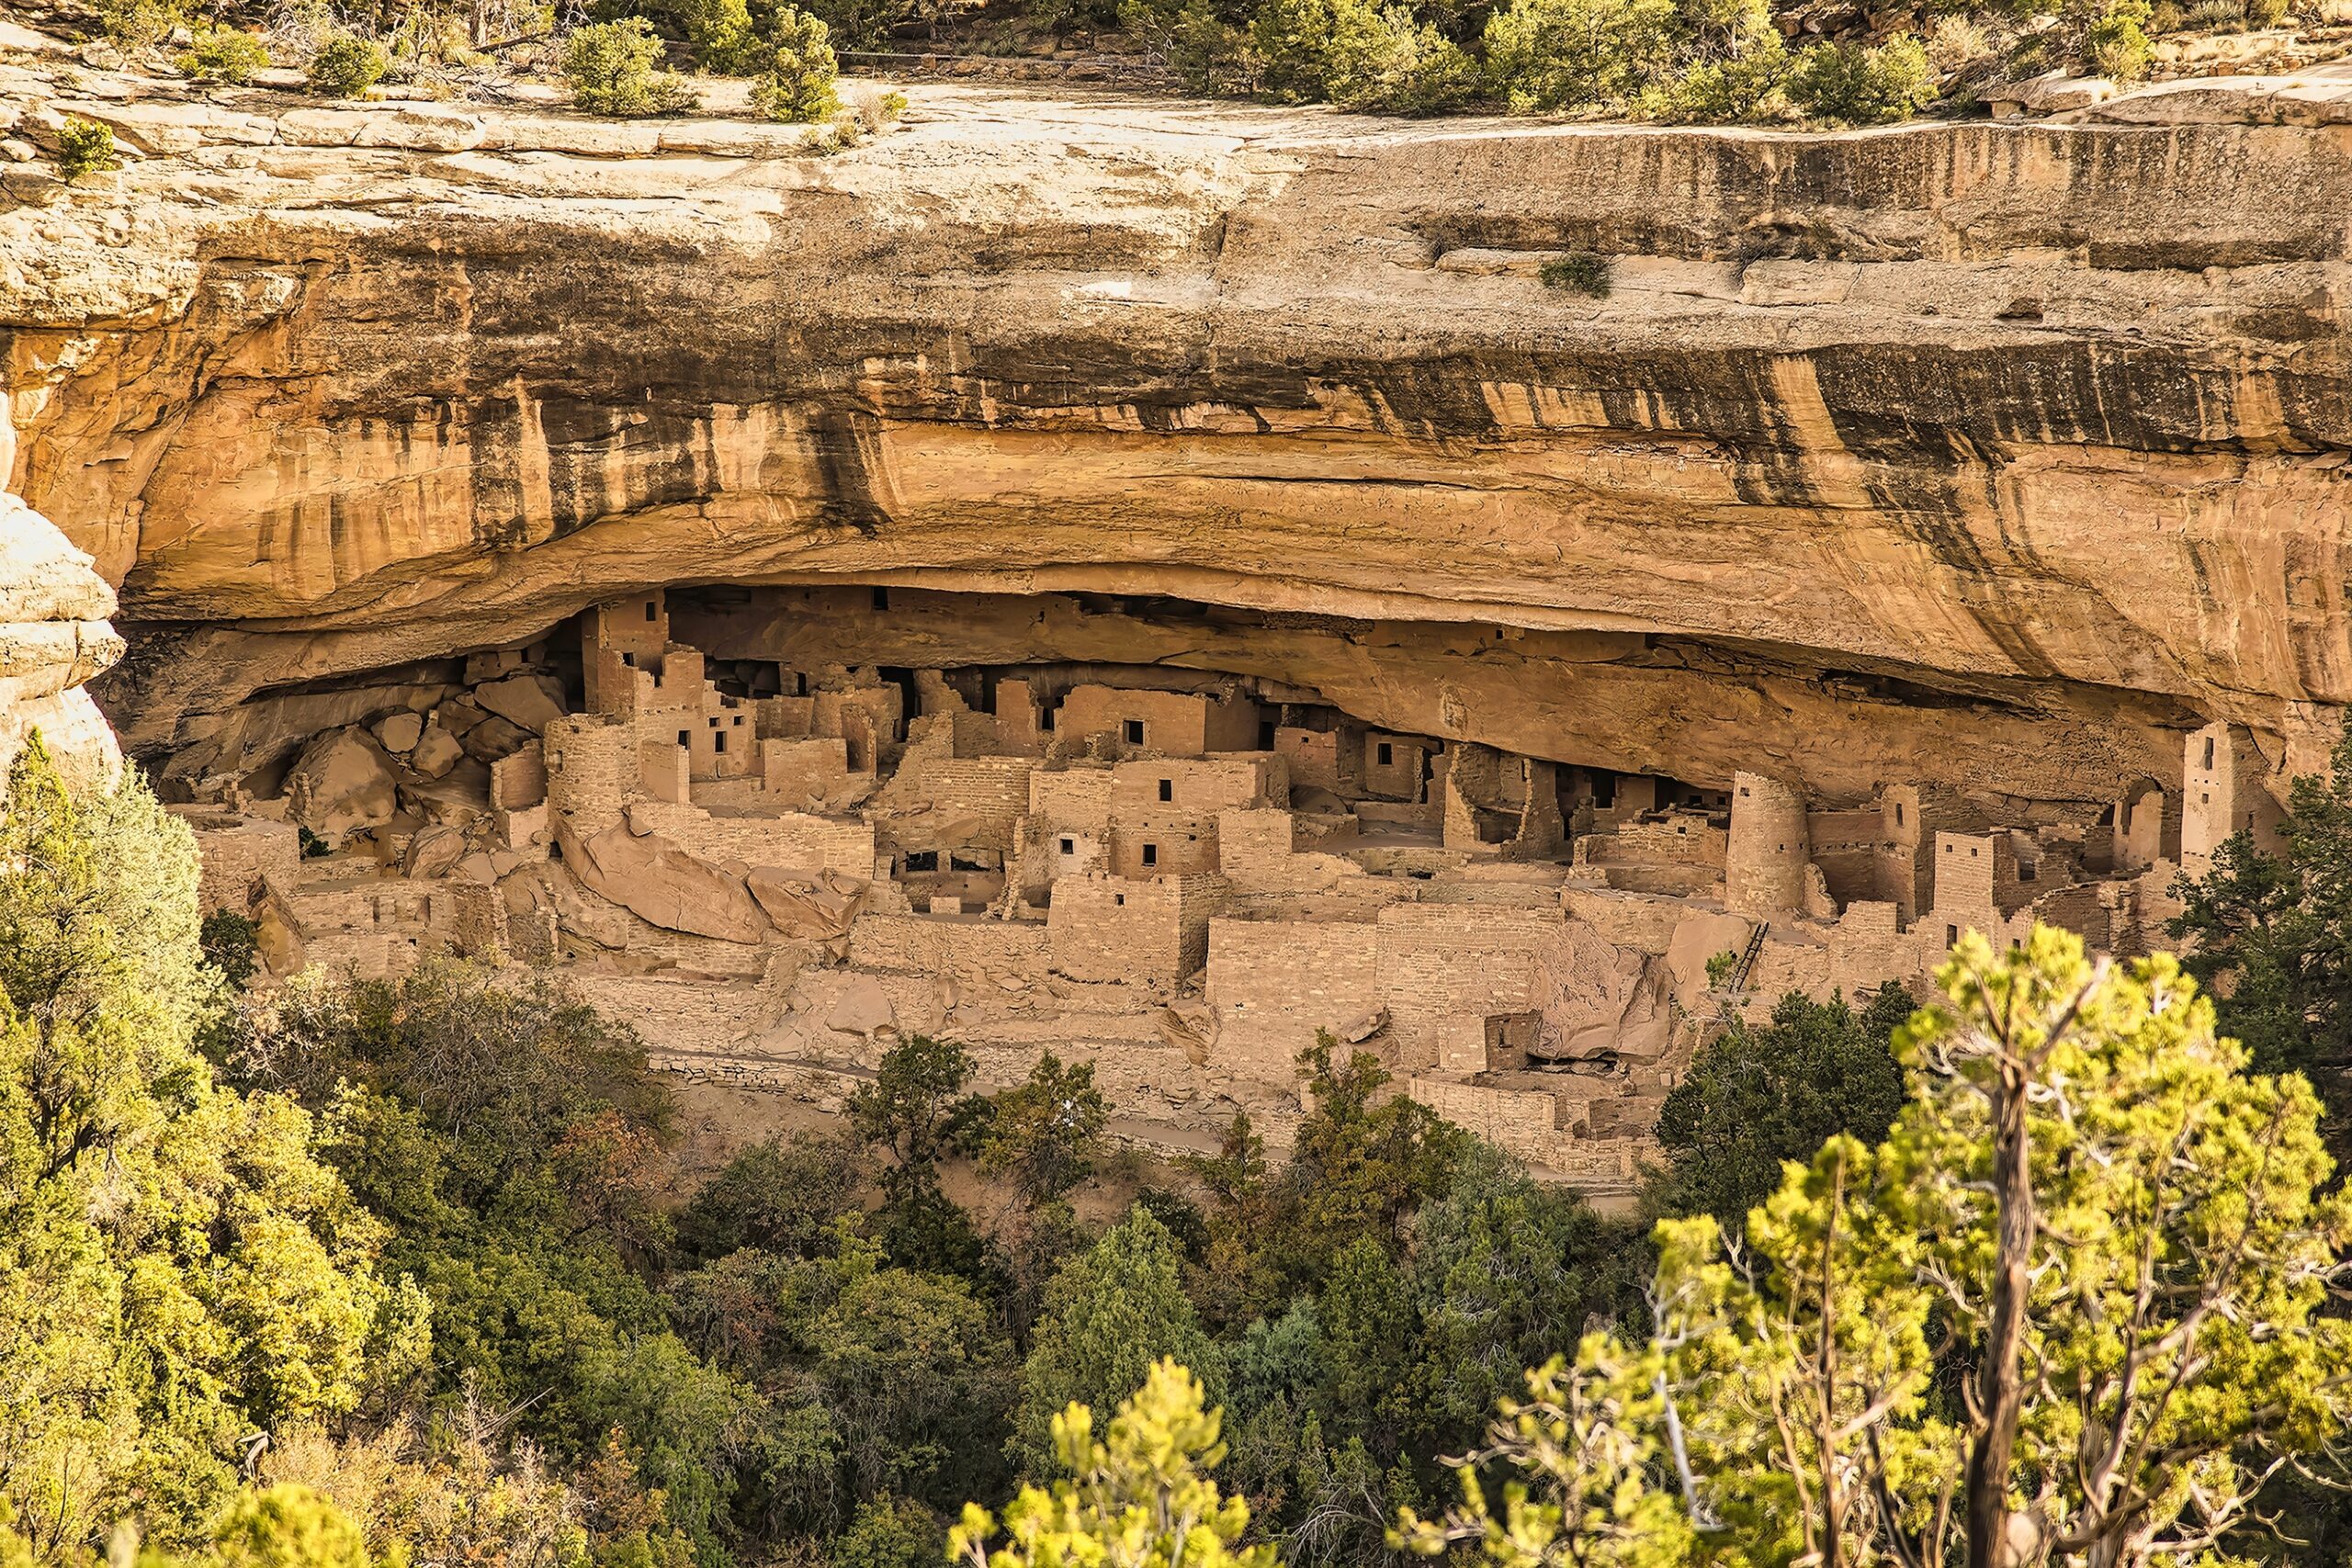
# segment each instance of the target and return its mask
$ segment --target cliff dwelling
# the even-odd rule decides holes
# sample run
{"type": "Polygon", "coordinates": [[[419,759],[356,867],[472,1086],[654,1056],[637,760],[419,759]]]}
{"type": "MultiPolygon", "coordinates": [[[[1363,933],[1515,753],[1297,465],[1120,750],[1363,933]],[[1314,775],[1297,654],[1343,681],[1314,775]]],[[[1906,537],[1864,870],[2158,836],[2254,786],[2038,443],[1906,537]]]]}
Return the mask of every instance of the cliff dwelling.
{"type": "Polygon", "coordinates": [[[1093,1061],[1128,1140],[1195,1150],[1242,1109],[1280,1145],[1301,1114],[1297,1057],[1321,1032],[1379,1055],[1408,1093],[1588,1190],[1629,1185],[1663,1094],[1724,1011],[1923,979],[1957,932],[2058,922],[2121,954],[2160,944],[2175,881],[2324,761],[2352,685],[2343,571],[2345,381],[2335,321],[2352,170],[2338,141],[2212,96],[2182,125],[1944,121],[1861,137],[1454,121],[1348,131],[1287,110],[1091,106],[928,85],[889,140],[818,161],[756,124],[605,124],[525,108],[276,104],[153,115],[58,69],[11,82],[153,141],[107,186],[7,213],[0,236],[9,539],[28,557],[0,750],[32,728],[137,759],[201,839],[207,905],[256,919],[269,976],[317,964],[384,974],[435,953],[559,969],[680,1073],[833,1107],[900,1037],[952,1035],[1004,1085],[1048,1049],[1093,1061]],[[1564,295],[1542,276],[1565,246],[1608,257],[1607,296],[1564,295]]]}
{"type": "Polygon", "coordinates": [[[1627,740],[1607,725],[1546,724],[1541,751],[1469,737],[1455,669],[1498,664],[1527,709],[1574,702],[1573,671],[1670,666],[1652,641],[1286,616],[1148,597],[989,594],[899,587],[678,585],[602,602],[526,641],[249,699],[231,726],[159,758],[158,777],[200,840],[206,905],[254,918],[270,976],[317,965],[394,974],[431,952],[560,968],[586,998],[637,1027],[667,1069],[834,1107],[902,1033],[955,1037],[995,1082],[1018,1082],[1046,1048],[1093,1060],[1127,1139],[1175,1152],[1206,1148],[1238,1109],[1281,1144],[1301,1113],[1296,1059],[1322,1035],[1378,1054],[1411,1094],[1554,1175],[1601,1194],[1631,1187],[1660,1099],[1724,1009],[1923,982],[1962,929],[2010,937],[2051,920],[2121,953],[2160,942],[2175,874],[2242,825],[2266,831],[2278,816],[2248,734],[2220,723],[2187,734],[2180,787],[2126,778],[2102,797],[2028,796],[1995,772],[1933,768],[1909,727],[1953,707],[1878,694],[1885,755],[1906,773],[1856,785],[1866,759],[1843,756],[1815,782],[1766,761],[1775,736],[1752,734],[1755,767],[1727,766],[1702,725],[1627,740]]]}

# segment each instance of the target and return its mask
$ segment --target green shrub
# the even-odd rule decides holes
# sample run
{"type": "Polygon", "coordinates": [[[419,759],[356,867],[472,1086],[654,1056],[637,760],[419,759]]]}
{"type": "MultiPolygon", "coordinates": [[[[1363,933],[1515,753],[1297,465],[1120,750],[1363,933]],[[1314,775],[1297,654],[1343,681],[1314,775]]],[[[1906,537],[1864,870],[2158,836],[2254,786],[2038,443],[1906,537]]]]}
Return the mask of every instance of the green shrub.
{"type": "Polygon", "coordinates": [[[1024,11],[1033,25],[1057,37],[1074,31],[1104,28],[1116,23],[1118,7],[1115,0],[1025,0],[1024,11]]]}
{"type": "Polygon", "coordinates": [[[876,51],[889,48],[888,28],[910,9],[899,0],[812,0],[801,7],[826,23],[835,48],[857,51],[876,51]]]}
{"type": "Polygon", "coordinates": [[[2254,28],[2262,29],[2277,28],[2286,19],[2290,9],[2290,0],[2245,0],[2244,11],[2246,23],[2254,28]]]}
{"type": "Polygon", "coordinates": [[[1246,95],[1257,91],[1261,79],[1260,60],[1249,31],[1228,20],[1210,0],[1123,0],[1120,11],[1121,28],[1165,64],[1186,92],[1215,96],[1246,95]]]}
{"type": "Polygon", "coordinates": [[[684,0],[677,14],[702,69],[724,74],[748,74],[757,69],[760,40],[746,0],[684,0]]]}
{"type": "Polygon", "coordinates": [[[373,40],[346,31],[329,38],[313,57],[305,73],[311,91],[335,98],[357,98],[365,96],[386,73],[390,63],[386,51],[373,40]]]}
{"type": "Polygon", "coordinates": [[[69,183],[89,175],[119,167],[114,133],[107,125],[69,116],[59,133],[58,162],[62,177],[69,183]]]}
{"type": "Polygon", "coordinates": [[[844,118],[811,127],[804,135],[800,144],[803,151],[822,156],[843,151],[860,144],[865,138],[854,118],[844,118]]]}
{"type": "Polygon", "coordinates": [[[1613,105],[1626,101],[1670,72],[1677,15],[1672,0],[1511,0],[1510,6],[1491,14],[1482,37],[1489,90],[1515,113],[1613,105]]]}
{"type": "Polygon", "coordinates": [[[1337,28],[1334,0],[1264,0],[1250,21],[1251,44],[1261,61],[1261,85],[1269,96],[1287,101],[1307,101],[1326,97],[1329,44],[1337,28]]]}
{"type": "Polygon", "coordinates": [[[198,81],[216,81],[239,85],[249,82],[257,71],[267,68],[271,62],[268,50],[259,38],[232,27],[211,27],[198,31],[189,49],[180,54],[175,62],[182,73],[198,81]]]}
{"type": "Polygon", "coordinates": [[[1262,60],[1261,85],[1273,96],[1295,101],[1321,98],[1351,110],[1424,115],[1462,105],[1475,88],[1475,73],[1466,54],[1404,5],[1378,6],[1366,0],[1267,0],[1251,23],[1252,42],[1262,60]]]}
{"type": "Polygon", "coordinates": [[[1870,49],[1844,43],[1819,43],[1802,52],[1789,75],[1786,91],[1792,105],[1809,118],[1839,125],[1860,126],[1892,123],[1911,118],[1937,97],[1936,81],[1924,48],[1917,39],[1905,33],[1870,49]]]}
{"type": "Polygon", "coordinates": [[[826,23],[787,3],[777,7],[771,32],[765,70],[752,95],[753,106],[772,120],[797,123],[815,122],[835,113],[841,107],[836,86],[838,68],[826,23]]]}
{"type": "Polygon", "coordinates": [[[2092,69],[2120,83],[2134,82],[2145,73],[2152,53],[2152,45],[2144,28],[2153,17],[2149,0],[2109,0],[2101,16],[2091,25],[2085,38],[2085,52],[2092,69]]]}
{"type": "Polygon", "coordinates": [[[251,977],[258,964],[260,925],[250,918],[225,908],[204,917],[200,927],[199,942],[204,956],[233,985],[243,986],[251,977]]]}
{"type": "Polygon", "coordinates": [[[1539,279],[1546,287],[1597,299],[1605,299],[1611,291],[1610,265],[1607,258],[1589,252],[1572,252],[1543,265],[1538,273],[1539,279]]]}
{"type": "Polygon", "coordinates": [[[1375,10],[1367,4],[1341,7],[1347,24],[1334,40],[1328,85],[1331,103],[1346,110],[1423,116],[1460,107],[1471,97],[1476,85],[1476,72],[1468,56],[1430,23],[1418,21],[1409,6],[1398,3],[1375,10]]]}
{"type": "Polygon", "coordinates": [[[858,97],[853,105],[855,119],[861,130],[867,135],[878,134],[901,118],[909,101],[902,93],[892,90],[877,96],[858,97]]]}
{"type": "Polygon", "coordinates": [[[662,49],[649,22],[639,16],[584,26],[574,30],[564,46],[562,68],[576,106],[591,113],[616,117],[643,117],[675,113],[694,106],[697,99],[685,81],[674,73],[654,69],[662,49]]]}
{"type": "Polygon", "coordinates": [[[1708,61],[1692,66],[1667,90],[1651,95],[1647,106],[1657,117],[1688,123],[1714,124],[1757,123],[1782,118],[1782,90],[1789,74],[1790,61],[1776,33],[1756,41],[1738,56],[1708,61]]]}
{"type": "Polygon", "coordinates": [[[162,43],[187,17],[187,0],[99,0],[97,11],[101,26],[107,39],[127,50],[142,50],[162,43]]]}

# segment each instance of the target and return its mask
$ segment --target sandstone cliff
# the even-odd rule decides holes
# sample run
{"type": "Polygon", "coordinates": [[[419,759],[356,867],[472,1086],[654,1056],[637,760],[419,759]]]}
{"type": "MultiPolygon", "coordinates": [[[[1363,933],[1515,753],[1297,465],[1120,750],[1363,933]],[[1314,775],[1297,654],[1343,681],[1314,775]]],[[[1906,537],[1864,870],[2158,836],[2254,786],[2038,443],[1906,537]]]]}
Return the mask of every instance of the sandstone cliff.
{"type": "MultiPolygon", "coordinates": [[[[597,125],[554,114],[395,104],[326,110],[257,91],[180,103],[56,62],[17,63],[0,98],[108,119],[142,155],[93,189],[60,191],[39,164],[10,170],[0,214],[0,361],[14,432],[8,485],[57,521],[121,590],[136,652],[107,689],[133,750],[202,768],[261,729],[307,735],[370,705],[336,694],[352,682],[399,683],[421,660],[513,642],[639,588],[689,582],[858,581],[996,592],[1130,597],[1050,625],[889,620],[849,658],[993,637],[1027,658],[1122,659],[1311,683],[1398,728],[1612,767],[1725,780],[1735,765],[1794,776],[1825,799],[1959,758],[1993,789],[2028,797],[2111,798],[2120,779],[2177,783],[2181,734],[2209,716],[2250,725],[2272,765],[2312,766],[2352,687],[2344,592],[2351,144],[2331,125],[2244,122],[2245,96],[2218,108],[2173,94],[2172,115],[2211,123],[1925,125],[1848,137],[1471,122],[1400,125],[1227,106],[1143,106],[923,87],[908,127],[830,158],[797,152],[789,128],[696,122],[597,125]],[[1590,299],[1543,285],[1541,263],[1566,248],[1610,257],[1612,288],[1590,299]]],[[[2333,115],[2263,100],[2272,120],[2333,115]]]]}
{"type": "Polygon", "coordinates": [[[123,644],[107,621],[116,599],[85,554],[74,548],[51,524],[11,495],[0,494],[0,776],[34,732],[70,775],[87,776],[113,769],[120,761],[113,734],[84,685],[120,657],[123,644]]]}

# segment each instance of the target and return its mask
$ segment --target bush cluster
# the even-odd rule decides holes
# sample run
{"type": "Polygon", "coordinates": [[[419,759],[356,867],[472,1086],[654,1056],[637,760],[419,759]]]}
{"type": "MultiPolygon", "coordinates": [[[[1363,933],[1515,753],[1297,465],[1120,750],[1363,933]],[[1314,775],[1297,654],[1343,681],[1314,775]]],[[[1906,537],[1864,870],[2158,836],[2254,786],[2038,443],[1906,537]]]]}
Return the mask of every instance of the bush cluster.
{"type": "Polygon", "coordinates": [[[662,47],[647,19],[635,17],[578,28],[566,41],[561,67],[576,105],[587,112],[612,117],[644,117],[678,113],[694,107],[697,99],[688,84],[674,72],[657,69],[662,47]]]}
{"type": "Polygon", "coordinates": [[[178,56],[175,64],[184,74],[195,80],[239,85],[250,82],[254,73],[271,65],[270,52],[263,41],[254,35],[232,27],[209,27],[197,31],[189,47],[178,56]]]}
{"type": "Polygon", "coordinates": [[[836,88],[837,63],[827,23],[789,5],[778,6],[765,37],[760,42],[760,76],[752,96],[753,106],[772,120],[805,124],[828,118],[842,107],[836,88]]]}
{"type": "Polygon", "coordinates": [[[311,90],[324,96],[348,99],[365,97],[390,67],[387,51],[373,39],[345,31],[329,36],[312,58],[305,72],[311,90]]]}
{"type": "Polygon", "coordinates": [[[113,130],[103,123],[69,117],[58,134],[58,162],[62,177],[70,183],[91,174],[107,171],[120,166],[113,130]]]}
{"type": "Polygon", "coordinates": [[[1345,108],[1419,116],[1487,103],[1517,113],[1596,112],[1695,123],[1813,122],[1835,125],[1877,124],[1907,118],[1936,99],[1936,76],[1919,42],[1905,34],[1872,48],[1824,42],[1795,52],[1787,47],[1764,0],[1511,0],[1483,12],[1445,0],[1261,0],[1252,8],[1235,8],[1228,0],[1125,0],[1121,18],[1193,92],[1257,94],[1282,101],[1326,101],[1345,108]]]}

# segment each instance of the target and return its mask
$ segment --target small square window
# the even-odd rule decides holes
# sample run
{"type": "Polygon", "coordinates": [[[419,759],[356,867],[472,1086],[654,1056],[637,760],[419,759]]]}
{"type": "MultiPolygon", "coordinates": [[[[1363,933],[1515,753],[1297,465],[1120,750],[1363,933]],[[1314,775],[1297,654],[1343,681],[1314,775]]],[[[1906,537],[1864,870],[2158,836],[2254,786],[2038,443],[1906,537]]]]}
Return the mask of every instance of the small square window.
{"type": "Polygon", "coordinates": [[[1156,866],[1157,862],[1157,845],[1147,844],[1142,847],[1142,864],[1147,867],[1156,866]]]}
{"type": "Polygon", "coordinates": [[[1377,765],[1386,766],[1393,765],[1393,744],[1388,742],[1380,742],[1377,746],[1377,765]]]}
{"type": "Polygon", "coordinates": [[[719,716],[712,716],[709,720],[709,725],[711,728],[716,729],[719,728],[720,720],[719,716]]]}
{"type": "Polygon", "coordinates": [[[1125,737],[1127,743],[1136,745],[1144,744],[1145,726],[1143,721],[1138,719],[1129,719],[1125,721],[1124,729],[1125,737]]]}
{"type": "Polygon", "coordinates": [[[1172,802],[1172,779],[1163,778],[1159,781],[1158,791],[1158,799],[1162,802],[1172,802]]]}
{"type": "Polygon", "coordinates": [[[1059,852],[1065,855],[1075,854],[1075,845],[1073,838],[1064,837],[1059,840],[1059,852]]]}
{"type": "Polygon", "coordinates": [[[1114,905],[1120,907],[1124,907],[1125,901],[1125,897],[1124,894],[1114,894],[1114,905]]]}

